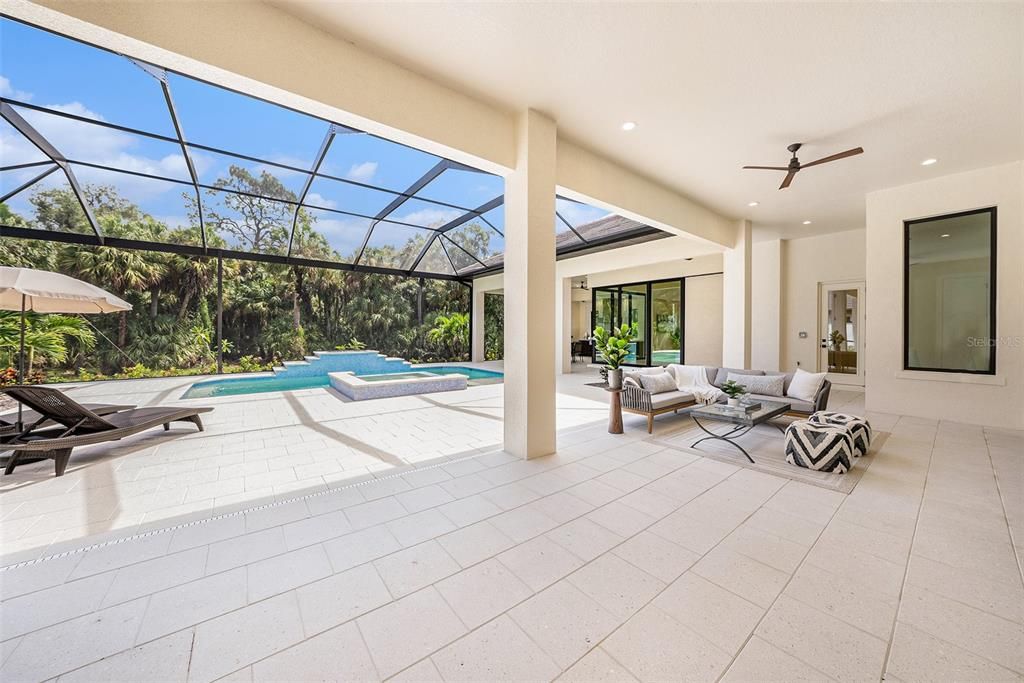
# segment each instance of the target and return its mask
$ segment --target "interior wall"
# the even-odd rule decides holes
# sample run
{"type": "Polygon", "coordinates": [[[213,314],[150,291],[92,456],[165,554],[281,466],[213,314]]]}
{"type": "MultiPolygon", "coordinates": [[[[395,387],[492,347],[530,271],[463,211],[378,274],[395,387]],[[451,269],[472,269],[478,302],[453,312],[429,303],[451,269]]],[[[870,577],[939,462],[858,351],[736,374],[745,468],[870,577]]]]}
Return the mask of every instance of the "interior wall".
{"type": "MultiPolygon", "coordinates": [[[[781,357],[780,370],[792,371],[799,367],[810,372],[818,372],[819,346],[818,311],[819,307],[819,283],[865,280],[866,271],[865,250],[865,230],[854,230],[791,240],[782,240],[781,245],[781,357]],[[800,338],[800,332],[806,332],[806,338],[800,338]]],[[[878,304],[869,285],[866,295],[865,310],[869,316],[878,304]]],[[[873,336],[869,333],[864,336],[865,344],[871,344],[873,336]]],[[[755,340],[764,330],[755,330],[754,335],[755,340]]]]}
{"type": "Polygon", "coordinates": [[[1024,162],[1019,161],[874,192],[867,195],[867,327],[866,400],[868,409],[946,420],[1024,429],[1024,238],[1024,162]],[[996,376],[903,370],[903,221],[993,206],[997,207],[997,301],[996,376]]]}

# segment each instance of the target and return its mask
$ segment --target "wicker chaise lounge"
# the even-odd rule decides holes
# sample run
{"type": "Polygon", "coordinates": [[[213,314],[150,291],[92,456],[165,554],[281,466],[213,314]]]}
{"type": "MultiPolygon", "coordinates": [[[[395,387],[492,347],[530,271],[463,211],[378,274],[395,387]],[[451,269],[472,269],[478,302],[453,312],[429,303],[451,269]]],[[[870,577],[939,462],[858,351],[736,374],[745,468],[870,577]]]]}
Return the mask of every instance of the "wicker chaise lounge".
{"type": "MultiPolygon", "coordinates": [[[[16,410],[0,415],[0,445],[6,440],[21,433],[17,428],[18,412],[16,410]]],[[[135,408],[135,404],[108,404],[86,403],[80,405],[99,416],[103,416],[118,412],[135,408]]],[[[21,420],[23,425],[34,425],[38,428],[54,426],[55,422],[30,409],[22,409],[21,420]]]]}
{"type": "Polygon", "coordinates": [[[4,472],[12,473],[19,461],[26,458],[49,458],[54,460],[56,477],[63,475],[72,451],[76,447],[118,440],[162,424],[167,431],[171,422],[192,422],[203,432],[200,414],[212,411],[210,407],[150,407],[130,409],[103,416],[98,415],[55,389],[37,386],[15,386],[1,390],[39,415],[38,421],[25,427],[22,432],[0,444],[0,450],[13,450],[4,472]],[[63,426],[47,429],[38,429],[47,420],[63,426]]]}

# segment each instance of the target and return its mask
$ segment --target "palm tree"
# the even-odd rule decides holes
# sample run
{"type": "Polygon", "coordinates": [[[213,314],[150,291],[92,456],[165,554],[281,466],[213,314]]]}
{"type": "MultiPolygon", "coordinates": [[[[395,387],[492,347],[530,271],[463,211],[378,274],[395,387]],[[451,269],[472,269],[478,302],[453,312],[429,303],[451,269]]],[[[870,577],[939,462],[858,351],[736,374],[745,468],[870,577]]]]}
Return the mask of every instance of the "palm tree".
{"type": "MultiPolygon", "coordinates": [[[[53,362],[60,363],[67,359],[69,348],[75,346],[81,351],[88,351],[95,347],[95,335],[81,317],[55,314],[42,315],[26,313],[25,346],[28,353],[27,374],[32,374],[36,353],[53,362]]],[[[20,348],[20,313],[8,312],[0,312],[0,347],[7,351],[8,364],[12,366],[20,348]]]]}
{"type": "MultiPolygon", "coordinates": [[[[65,251],[59,255],[58,264],[62,272],[69,273],[103,287],[110,289],[121,298],[127,298],[129,292],[139,292],[159,283],[165,270],[165,263],[150,258],[146,252],[133,250],[102,247],[89,249],[77,249],[65,251]]],[[[128,311],[121,311],[119,315],[117,343],[122,349],[127,342],[127,329],[128,311]]]]}

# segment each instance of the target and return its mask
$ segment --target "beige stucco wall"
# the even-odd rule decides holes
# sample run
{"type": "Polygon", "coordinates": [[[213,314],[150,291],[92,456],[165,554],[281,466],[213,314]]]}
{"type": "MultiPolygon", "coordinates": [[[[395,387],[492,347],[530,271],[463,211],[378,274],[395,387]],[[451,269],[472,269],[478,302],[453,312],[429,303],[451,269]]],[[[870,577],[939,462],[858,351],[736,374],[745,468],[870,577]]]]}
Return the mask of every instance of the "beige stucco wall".
{"type": "MultiPolygon", "coordinates": [[[[819,284],[825,283],[865,280],[865,230],[855,230],[792,240],[783,240],[781,244],[781,261],[780,348],[781,358],[780,369],[791,372],[798,367],[813,372],[818,370],[819,337],[818,333],[819,284]],[[808,336],[802,340],[799,336],[799,332],[806,332],[808,336]]],[[[869,287],[866,297],[866,310],[869,316],[876,305],[869,287]]],[[[871,334],[864,336],[867,344],[872,344],[871,334]]],[[[755,330],[754,339],[758,338],[760,332],[755,330]]]]}
{"type": "Polygon", "coordinates": [[[1019,161],[867,194],[867,358],[866,397],[868,409],[956,421],[1024,429],[1024,223],[1024,162],[1019,161]],[[903,371],[902,362],[903,280],[903,221],[992,206],[997,206],[997,376],[903,371]]]}

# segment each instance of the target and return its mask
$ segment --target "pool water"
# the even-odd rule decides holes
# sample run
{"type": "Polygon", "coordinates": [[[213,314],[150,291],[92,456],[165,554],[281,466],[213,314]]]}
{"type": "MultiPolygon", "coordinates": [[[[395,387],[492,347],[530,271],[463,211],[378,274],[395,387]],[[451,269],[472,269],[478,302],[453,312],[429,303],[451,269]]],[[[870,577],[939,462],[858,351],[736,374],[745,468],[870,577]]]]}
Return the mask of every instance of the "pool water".
{"type": "MultiPolygon", "coordinates": [[[[291,377],[269,376],[242,378],[221,378],[194,383],[181,398],[202,398],[318,388],[326,388],[330,386],[329,378],[327,374],[302,377],[291,377]]],[[[503,378],[502,372],[455,366],[436,366],[410,371],[362,376],[367,381],[429,376],[431,374],[439,375],[462,374],[467,375],[471,383],[481,380],[499,380],[503,378]]]]}

